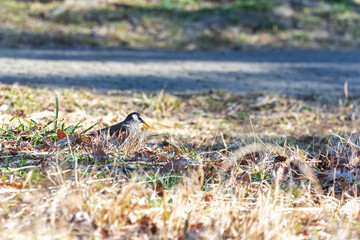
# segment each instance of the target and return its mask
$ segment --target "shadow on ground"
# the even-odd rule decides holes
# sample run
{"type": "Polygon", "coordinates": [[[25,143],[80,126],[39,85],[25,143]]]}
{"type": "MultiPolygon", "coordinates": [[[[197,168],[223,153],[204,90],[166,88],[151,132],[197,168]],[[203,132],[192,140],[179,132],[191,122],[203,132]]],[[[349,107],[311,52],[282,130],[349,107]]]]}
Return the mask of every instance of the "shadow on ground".
{"type": "Polygon", "coordinates": [[[133,50],[111,49],[83,50],[45,50],[23,49],[0,49],[1,54],[0,59],[0,82],[7,84],[18,83],[24,85],[72,88],[94,88],[100,91],[115,90],[134,90],[156,92],[164,89],[169,92],[200,91],[210,89],[223,89],[235,92],[274,92],[283,94],[302,95],[322,94],[327,95],[342,95],[344,91],[344,83],[348,83],[348,89],[350,94],[360,95],[360,51],[292,50],[266,50],[231,52],[179,51],[155,50],[133,50]]]}
{"type": "Polygon", "coordinates": [[[319,50],[293,49],[246,50],[244,51],[182,51],[154,49],[130,49],[108,48],[101,48],[88,50],[84,49],[12,49],[0,48],[0,58],[29,59],[38,60],[65,61],[99,61],[104,62],[108,61],[117,62],[144,62],[171,61],[195,61],[236,62],[271,63],[334,63],[339,64],[360,63],[360,50],[345,50],[341,51],[319,50]]]}

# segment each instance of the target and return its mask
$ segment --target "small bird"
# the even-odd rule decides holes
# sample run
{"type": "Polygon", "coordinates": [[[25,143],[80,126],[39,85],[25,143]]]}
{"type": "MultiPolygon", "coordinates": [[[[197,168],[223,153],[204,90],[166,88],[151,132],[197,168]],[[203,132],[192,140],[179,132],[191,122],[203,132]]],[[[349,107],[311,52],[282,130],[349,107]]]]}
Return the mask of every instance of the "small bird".
{"type": "Polygon", "coordinates": [[[124,133],[128,133],[132,130],[130,129],[136,128],[138,129],[140,123],[144,124],[148,127],[150,127],[143,119],[140,113],[137,112],[133,112],[128,115],[125,120],[121,122],[111,126],[109,126],[97,131],[97,133],[90,133],[89,136],[93,136],[103,134],[109,134],[110,136],[114,136],[118,137],[122,134],[124,133]]]}

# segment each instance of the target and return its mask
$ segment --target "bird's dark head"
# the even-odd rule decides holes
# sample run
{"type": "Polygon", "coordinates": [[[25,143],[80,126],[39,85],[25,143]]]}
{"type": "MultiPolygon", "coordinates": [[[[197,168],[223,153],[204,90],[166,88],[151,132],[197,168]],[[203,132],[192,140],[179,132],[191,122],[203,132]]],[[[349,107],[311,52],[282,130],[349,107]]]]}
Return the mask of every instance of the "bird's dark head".
{"type": "Polygon", "coordinates": [[[143,119],[140,113],[136,112],[132,112],[134,113],[130,113],[126,118],[125,121],[133,121],[138,123],[142,123],[146,125],[148,127],[150,127],[143,119]]]}

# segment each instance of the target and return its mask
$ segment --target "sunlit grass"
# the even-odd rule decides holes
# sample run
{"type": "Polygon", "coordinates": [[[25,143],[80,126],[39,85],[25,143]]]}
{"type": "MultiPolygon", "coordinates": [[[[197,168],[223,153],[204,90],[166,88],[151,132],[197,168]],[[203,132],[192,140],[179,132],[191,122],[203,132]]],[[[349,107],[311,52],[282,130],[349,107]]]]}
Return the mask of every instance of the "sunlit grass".
{"type": "Polygon", "coordinates": [[[347,238],[357,237],[358,233],[357,169],[359,148],[356,136],[359,115],[355,97],[352,102],[335,99],[328,102],[321,101],[315,102],[274,95],[235,94],[224,91],[212,91],[190,95],[174,95],[163,92],[157,94],[135,93],[102,94],[90,91],[38,89],[29,87],[0,85],[0,159],[0,215],[2,239],[51,238],[71,239],[75,237],[94,238],[157,239],[161,238],[206,239],[238,238],[245,239],[274,238],[281,239],[290,238],[333,239],[340,233],[347,238]],[[96,129],[122,121],[127,114],[134,111],[140,112],[152,128],[142,128],[143,140],[126,146],[113,139],[101,136],[92,139],[83,133],[94,125],[96,129]],[[79,141],[57,146],[59,129],[79,141]]]}
{"type": "Polygon", "coordinates": [[[20,1],[1,0],[0,19],[3,23],[0,27],[0,45],[13,47],[30,46],[44,47],[49,46],[96,46],[109,47],[116,46],[136,48],[143,48],[202,49],[237,49],[266,46],[271,47],[355,47],[359,45],[358,37],[359,21],[358,4],[353,1],[327,1],[303,2],[296,5],[285,1],[283,5],[289,8],[291,13],[288,17],[281,16],[282,9],[279,15],[274,12],[277,7],[282,6],[280,2],[260,0],[215,1],[189,0],[120,1],[116,0],[87,2],[83,1],[52,1],[48,3],[20,1]]]}

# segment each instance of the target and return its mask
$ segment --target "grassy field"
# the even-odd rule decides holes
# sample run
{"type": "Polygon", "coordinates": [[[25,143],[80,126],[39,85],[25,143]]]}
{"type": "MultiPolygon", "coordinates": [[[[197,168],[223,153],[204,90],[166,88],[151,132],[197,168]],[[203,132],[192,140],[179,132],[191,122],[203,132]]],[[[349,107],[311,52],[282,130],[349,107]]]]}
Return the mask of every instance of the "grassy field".
{"type": "Polygon", "coordinates": [[[0,46],[11,47],[114,47],[146,48],[199,49],[208,49],[213,50],[270,47],[332,48],[355,48],[360,46],[360,6],[358,0],[340,0],[296,1],[278,0],[274,1],[262,0],[124,0],[102,0],[28,1],[0,0],[0,46]]]}
{"type": "Polygon", "coordinates": [[[193,95],[171,95],[164,93],[153,95],[141,93],[120,93],[98,94],[94,91],[37,89],[21,86],[0,85],[0,159],[0,233],[1,239],[173,239],[348,239],[357,238],[359,234],[360,203],[357,199],[359,179],[357,174],[360,164],[357,134],[359,119],[358,98],[345,99],[330,99],[320,96],[310,99],[299,99],[273,95],[239,95],[222,91],[210,91],[193,95]],[[142,127],[142,141],[132,145],[120,144],[115,140],[86,137],[84,133],[118,122],[132,111],[140,111],[151,128],[142,127]],[[59,144],[65,136],[74,139],[71,144],[59,144]]]}

